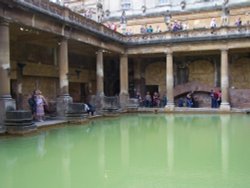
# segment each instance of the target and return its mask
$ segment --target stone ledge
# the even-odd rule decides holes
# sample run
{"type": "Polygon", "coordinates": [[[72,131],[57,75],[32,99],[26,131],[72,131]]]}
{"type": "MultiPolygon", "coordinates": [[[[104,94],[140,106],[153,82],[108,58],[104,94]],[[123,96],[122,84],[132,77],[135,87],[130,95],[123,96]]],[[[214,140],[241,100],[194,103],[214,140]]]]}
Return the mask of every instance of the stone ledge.
{"type": "Polygon", "coordinates": [[[25,134],[33,132],[37,130],[37,126],[33,123],[32,125],[26,126],[6,126],[6,133],[10,134],[14,134],[19,135],[25,134]]]}

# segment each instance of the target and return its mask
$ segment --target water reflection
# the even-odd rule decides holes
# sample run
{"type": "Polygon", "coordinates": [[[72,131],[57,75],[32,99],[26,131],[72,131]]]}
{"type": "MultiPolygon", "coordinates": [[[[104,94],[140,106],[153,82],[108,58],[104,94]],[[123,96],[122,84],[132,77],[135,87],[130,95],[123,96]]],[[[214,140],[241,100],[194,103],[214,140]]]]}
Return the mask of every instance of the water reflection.
{"type": "Polygon", "coordinates": [[[112,188],[119,187],[123,188],[180,187],[190,187],[195,188],[216,187],[225,188],[229,185],[243,187],[247,187],[250,183],[249,161],[250,151],[248,145],[250,138],[249,116],[214,115],[156,114],[126,115],[120,118],[97,120],[89,126],[78,126],[52,130],[44,132],[37,136],[0,141],[0,174],[0,187],[8,188],[51,187],[79,188],[83,186],[90,188],[100,187],[105,188],[112,188]],[[32,182],[29,177],[31,172],[37,172],[32,174],[32,182]],[[41,179],[45,180],[40,186],[41,179]]]}
{"type": "Polygon", "coordinates": [[[173,115],[169,115],[171,116],[166,116],[167,128],[167,159],[168,169],[169,173],[172,173],[173,172],[174,164],[174,119],[173,115]]]}
{"type": "Polygon", "coordinates": [[[225,177],[228,173],[229,165],[229,131],[230,115],[224,115],[220,117],[221,123],[221,152],[222,168],[222,172],[225,177]]]}

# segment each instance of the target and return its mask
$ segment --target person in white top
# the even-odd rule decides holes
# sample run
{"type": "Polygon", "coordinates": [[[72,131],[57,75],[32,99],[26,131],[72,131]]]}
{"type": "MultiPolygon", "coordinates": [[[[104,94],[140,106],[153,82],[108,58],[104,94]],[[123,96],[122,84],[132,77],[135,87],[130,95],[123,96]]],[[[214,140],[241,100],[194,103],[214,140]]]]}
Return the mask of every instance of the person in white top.
{"type": "Polygon", "coordinates": [[[215,29],[216,27],[216,22],[215,18],[212,18],[211,22],[210,23],[210,27],[211,29],[215,29]]]}

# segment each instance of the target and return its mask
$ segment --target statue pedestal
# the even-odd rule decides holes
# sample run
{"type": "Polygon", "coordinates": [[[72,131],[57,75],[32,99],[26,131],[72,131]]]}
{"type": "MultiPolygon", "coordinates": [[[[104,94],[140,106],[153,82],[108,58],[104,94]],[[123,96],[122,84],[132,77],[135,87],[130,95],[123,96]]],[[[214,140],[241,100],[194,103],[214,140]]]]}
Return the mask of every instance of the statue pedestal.
{"type": "Polygon", "coordinates": [[[220,107],[220,111],[224,112],[228,112],[232,109],[231,108],[229,103],[221,103],[220,107]]]}
{"type": "Polygon", "coordinates": [[[174,103],[168,103],[164,108],[165,111],[168,112],[173,112],[175,109],[174,103]]]}
{"type": "Polygon", "coordinates": [[[122,95],[121,93],[119,97],[120,101],[120,107],[123,109],[127,108],[127,105],[129,101],[129,95],[127,93],[123,93],[122,95]]]}
{"type": "Polygon", "coordinates": [[[0,98],[0,133],[5,133],[6,129],[4,125],[4,122],[6,118],[6,112],[8,111],[12,111],[16,109],[16,103],[14,99],[10,98],[0,98]]]}
{"type": "Polygon", "coordinates": [[[58,117],[62,117],[64,118],[66,113],[68,110],[68,104],[73,102],[72,96],[71,98],[69,95],[61,95],[63,96],[59,96],[57,99],[56,107],[57,111],[57,115],[58,117]]]}
{"type": "Polygon", "coordinates": [[[7,111],[6,114],[5,124],[6,128],[6,132],[9,134],[18,134],[22,135],[28,133],[33,132],[37,130],[37,126],[33,123],[33,117],[31,111],[21,110],[15,110],[13,111],[7,111]]]}

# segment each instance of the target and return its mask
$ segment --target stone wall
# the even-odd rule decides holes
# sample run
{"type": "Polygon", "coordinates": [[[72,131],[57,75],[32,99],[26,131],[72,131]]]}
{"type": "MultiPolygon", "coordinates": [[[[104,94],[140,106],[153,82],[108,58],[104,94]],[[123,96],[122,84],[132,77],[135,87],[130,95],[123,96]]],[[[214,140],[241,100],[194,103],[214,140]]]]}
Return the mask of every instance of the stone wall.
{"type": "Polygon", "coordinates": [[[229,94],[230,92],[230,103],[233,108],[250,108],[250,89],[230,89],[229,94]]]}
{"type": "Polygon", "coordinates": [[[241,58],[231,64],[230,65],[229,70],[230,68],[230,84],[232,88],[241,89],[249,89],[250,87],[250,58],[241,58]]]}
{"type": "Polygon", "coordinates": [[[146,85],[158,85],[160,96],[164,96],[163,95],[166,90],[166,63],[164,62],[157,62],[150,64],[146,67],[145,74],[146,85]]]}
{"type": "Polygon", "coordinates": [[[188,66],[189,70],[189,82],[196,81],[204,84],[213,86],[214,80],[214,66],[208,61],[200,60],[198,60],[193,62],[188,66]]]}

